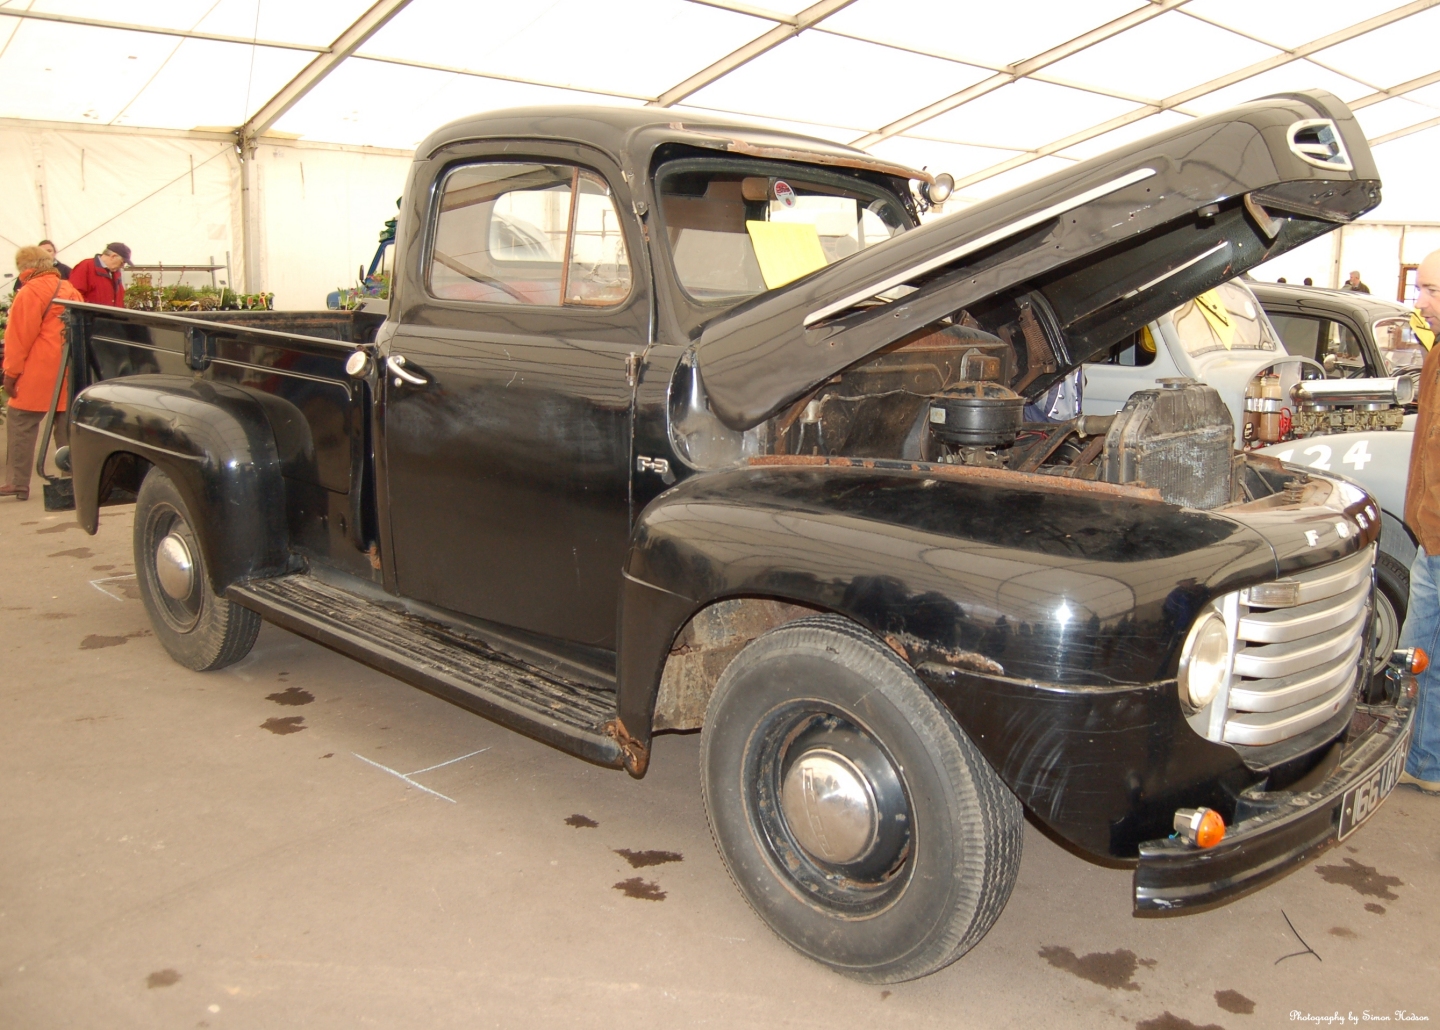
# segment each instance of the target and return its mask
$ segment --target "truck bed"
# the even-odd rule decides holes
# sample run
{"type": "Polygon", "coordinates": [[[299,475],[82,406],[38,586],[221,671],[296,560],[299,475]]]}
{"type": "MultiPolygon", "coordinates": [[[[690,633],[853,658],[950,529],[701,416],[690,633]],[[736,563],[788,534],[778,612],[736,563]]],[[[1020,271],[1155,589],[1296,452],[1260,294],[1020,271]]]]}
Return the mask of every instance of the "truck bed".
{"type": "Polygon", "coordinates": [[[344,362],[357,344],[372,342],[384,318],[364,311],[156,313],[68,302],[72,347],[70,365],[73,394],[102,381],[136,376],[135,382],[183,379],[238,387],[257,399],[273,431],[286,485],[287,519],[293,548],[311,558],[366,577],[375,573],[364,552],[374,538],[373,507],[363,496],[372,485],[366,457],[368,386],[345,375],[344,362]]]}

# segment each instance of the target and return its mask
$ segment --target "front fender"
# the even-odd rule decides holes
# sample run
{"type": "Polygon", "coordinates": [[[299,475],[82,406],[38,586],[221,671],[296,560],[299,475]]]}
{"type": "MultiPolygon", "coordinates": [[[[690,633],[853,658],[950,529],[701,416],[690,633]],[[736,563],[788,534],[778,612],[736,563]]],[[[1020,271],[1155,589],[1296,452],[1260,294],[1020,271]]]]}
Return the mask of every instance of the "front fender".
{"type": "Polygon", "coordinates": [[[133,453],[167,472],[189,508],[213,589],[218,593],[243,577],[281,572],[288,562],[282,463],[271,427],[260,402],[251,392],[237,386],[166,375],[145,375],[97,383],[81,392],[71,404],[71,451],[78,520],[89,534],[97,532],[100,479],[109,458],[118,453],[133,453]]]}
{"type": "Polygon", "coordinates": [[[917,665],[930,653],[958,655],[963,663],[1014,679],[1061,685],[1140,685],[1173,675],[1179,644],[1199,608],[1221,594],[1275,575],[1274,550],[1261,534],[1225,516],[1180,508],[1121,488],[983,470],[948,469],[946,475],[875,468],[810,465],[756,467],[690,478],[655,499],[638,518],[622,586],[619,659],[621,716],[630,732],[647,740],[658,683],[674,637],[696,611],[726,597],[755,596],[783,600],[845,615],[906,651],[917,665]]]}

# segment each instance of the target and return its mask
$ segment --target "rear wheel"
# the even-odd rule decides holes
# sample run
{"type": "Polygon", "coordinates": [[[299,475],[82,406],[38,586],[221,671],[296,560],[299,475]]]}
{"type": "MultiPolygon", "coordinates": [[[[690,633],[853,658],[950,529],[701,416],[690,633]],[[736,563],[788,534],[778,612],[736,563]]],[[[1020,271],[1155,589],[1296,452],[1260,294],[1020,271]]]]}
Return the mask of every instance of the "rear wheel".
{"type": "Polygon", "coordinates": [[[1022,808],[947,712],[892,650],[844,619],[825,615],[784,625],[756,639],[726,668],[709,703],[702,741],[702,786],[713,835],[733,881],[757,913],[781,938],[801,952],[853,978],[877,984],[912,979],[944,967],[974,946],[993,923],[1009,897],[1019,865],[1022,837],[1022,808]]]}
{"type": "Polygon", "coordinates": [[[137,500],[134,527],[134,549],[138,586],[157,637],[175,661],[198,672],[222,668],[242,659],[250,650],[259,632],[261,617],[213,592],[186,504],[168,476],[158,468],[152,468],[142,483],[137,500]]]}

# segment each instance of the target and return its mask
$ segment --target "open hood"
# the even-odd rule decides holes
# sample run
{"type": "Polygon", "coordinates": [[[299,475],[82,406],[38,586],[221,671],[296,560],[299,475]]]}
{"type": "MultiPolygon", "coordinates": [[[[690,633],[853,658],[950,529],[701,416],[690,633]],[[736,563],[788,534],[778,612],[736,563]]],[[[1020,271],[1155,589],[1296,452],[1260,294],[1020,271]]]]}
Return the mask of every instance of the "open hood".
{"type": "Polygon", "coordinates": [[[1328,93],[1308,91],[1265,98],[1162,133],[886,241],[727,312],[705,326],[694,355],[712,411],[732,429],[753,427],[839,371],[921,327],[1007,297],[1039,315],[1044,337],[1028,330],[1018,343],[1016,388],[1032,398],[1068,372],[1164,312],[1268,259],[1350,222],[1380,202],[1380,182],[1368,146],[1348,107],[1328,93]]]}

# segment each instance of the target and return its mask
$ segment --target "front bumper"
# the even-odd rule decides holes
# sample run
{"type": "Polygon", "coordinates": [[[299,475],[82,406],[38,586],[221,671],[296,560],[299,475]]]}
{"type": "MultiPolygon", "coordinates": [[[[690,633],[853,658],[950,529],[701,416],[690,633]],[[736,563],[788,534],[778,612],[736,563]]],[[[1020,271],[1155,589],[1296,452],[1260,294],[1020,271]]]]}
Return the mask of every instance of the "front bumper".
{"type": "Polygon", "coordinates": [[[1225,903],[1265,886],[1337,843],[1373,813],[1395,785],[1403,765],[1410,738],[1412,707],[1405,701],[1396,706],[1364,706],[1354,715],[1338,764],[1325,780],[1306,791],[1280,791],[1242,796],[1244,810],[1253,813],[1232,826],[1220,844],[1203,850],[1174,837],[1141,843],[1134,878],[1134,914],[1141,916],[1181,914],[1225,903]]]}

